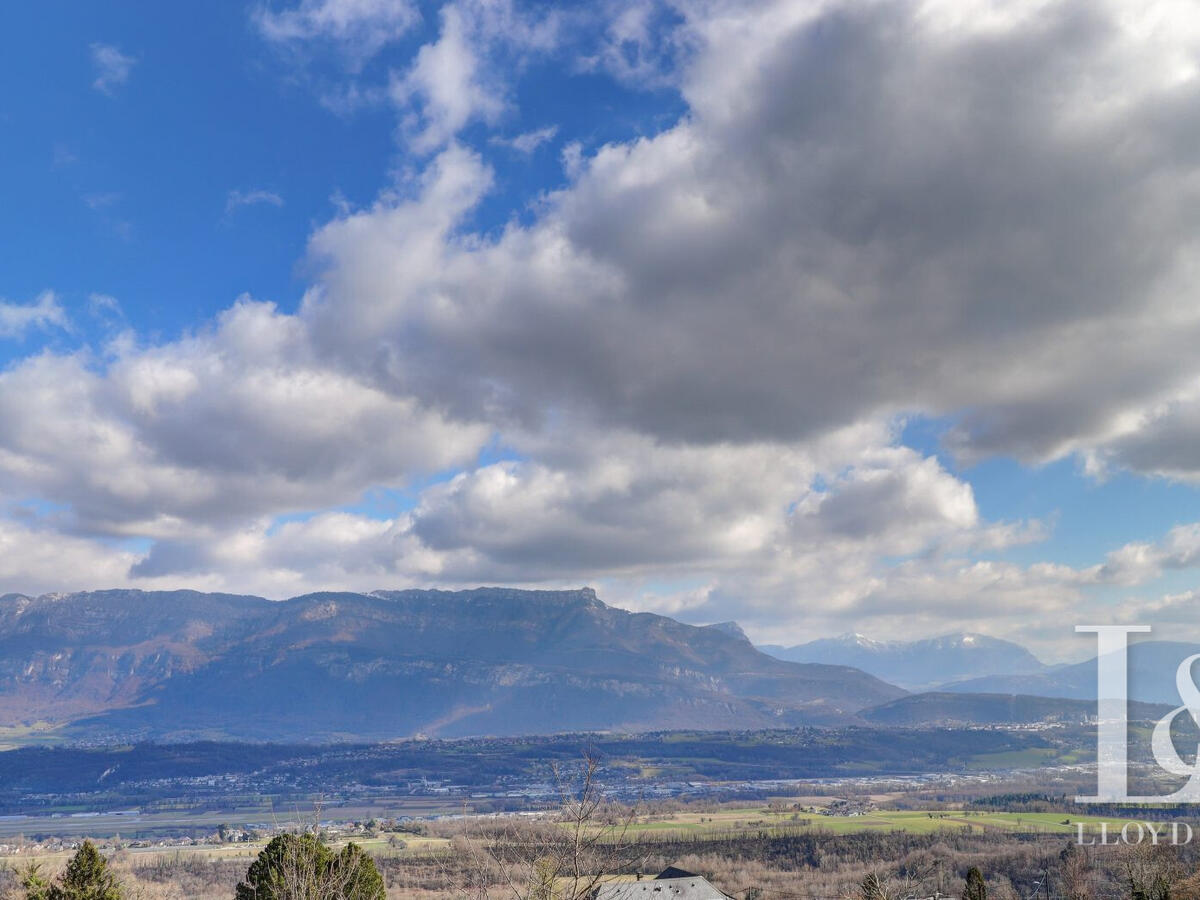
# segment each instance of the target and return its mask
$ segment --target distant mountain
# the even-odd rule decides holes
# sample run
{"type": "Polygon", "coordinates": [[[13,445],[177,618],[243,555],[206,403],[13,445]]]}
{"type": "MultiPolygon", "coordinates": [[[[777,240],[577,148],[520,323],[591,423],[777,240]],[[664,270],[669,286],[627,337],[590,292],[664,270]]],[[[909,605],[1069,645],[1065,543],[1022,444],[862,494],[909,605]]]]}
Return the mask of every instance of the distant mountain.
{"type": "Polygon", "coordinates": [[[0,597],[0,726],[63,725],[71,737],[226,738],[257,740],[385,739],[423,734],[449,736],[613,729],[625,730],[746,728],[848,722],[856,711],[903,695],[903,691],[851,667],[783,662],[760,652],[730,626],[693,627],[659,615],[636,614],[604,605],[591,590],[536,591],[485,588],[456,592],[418,590],[312,594],[277,603],[255,597],[177,592],[107,591],[61,595],[0,597]]]}
{"type": "MultiPolygon", "coordinates": [[[[982,725],[1013,725],[1057,722],[1084,723],[1096,715],[1095,701],[1006,694],[928,692],[909,695],[860,712],[860,717],[875,725],[904,727],[982,725]]],[[[1169,706],[1140,703],[1130,703],[1130,719],[1157,719],[1171,710],[1169,706]]]]}
{"type": "MultiPolygon", "coordinates": [[[[1129,644],[1128,663],[1128,687],[1130,700],[1178,705],[1180,700],[1176,687],[1176,671],[1180,663],[1189,656],[1200,652],[1200,646],[1189,643],[1154,641],[1137,641],[1129,644]]],[[[1085,662],[1061,667],[1038,674],[997,674],[963,681],[946,687],[950,691],[983,692],[1010,692],[1042,696],[1095,700],[1097,688],[1097,661],[1094,657],[1085,662]]]]}
{"type": "Polygon", "coordinates": [[[1011,642],[979,634],[963,633],[910,642],[873,640],[855,633],[789,647],[766,645],[758,649],[788,661],[852,666],[909,690],[920,691],[980,676],[1040,673],[1048,668],[1023,647],[1011,642]]]}

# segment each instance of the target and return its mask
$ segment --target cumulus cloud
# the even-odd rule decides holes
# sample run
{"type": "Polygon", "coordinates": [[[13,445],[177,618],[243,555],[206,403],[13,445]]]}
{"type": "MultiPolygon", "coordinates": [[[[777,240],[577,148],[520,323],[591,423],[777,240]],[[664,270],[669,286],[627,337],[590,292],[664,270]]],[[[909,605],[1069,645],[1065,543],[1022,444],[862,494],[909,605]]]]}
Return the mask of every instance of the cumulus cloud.
{"type": "Polygon", "coordinates": [[[302,324],[266,304],[244,300],[223,314],[214,329],[171,344],[142,348],[117,344],[114,358],[99,366],[85,354],[35,356],[0,374],[0,485],[69,506],[69,527],[96,534],[166,538],[203,534],[245,518],[346,502],[373,485],[402,484],[414,473],[468,463],[488,435],[483,426],[454,423],[411,398],[395,396],[317,362],[308,350],[302,324]]]}
{"type": "MultiPolygon", "coordinates": [[[[1190,301],[1197,155],[1184,123],[1200,96],[1190,64],[1197,30],[1131,14],[1124,5],[1064,3],[1005,7],[939,3],[910,7],[845,3],[705,7],[685,13],[682,40],[695,49],[679,79],[690,114],[664,133],[579,156],[568,188],[553,196],[532,226],[511,226],[494,240],[466,239],[455,228],[490,183],[464,150],[435,160],[432,172],[467,171],[423,231],[410,224],[430,211],[428,199],[398,196],[330,224],[313,236],[313,256],[327,267],[306,308],[327,352],[344,357],[368,339],[375,378],[435,398],[457,415],[537,430],[566,415],[593,430],[633,434],[653,446],[680,446],[718,461],[730,446],[793,448],[832,431],[910,411],[958,419],[947,443],[965,460],[1001,453],[1037,463],[1077,452],[1093,466],[1125,466],[1174,475],[1200,464],[1186,426],[1197,372],[1186,363],[1200,320],[1190,301]],[[1141,441],[1172,457],[1153,464],[1141,441]]],[[[826,589],[849,614],[870,601],[933,605],[932,578],[956,604],[976,596],[1013,596],[1012,610],[1051,609],[1050,594],[1070,600],[1089,584],[1118,583],[1115,575],[947,558],[879,569],[879,556],[926,552],[932,544],[979,550],[1045,534],[1040,524],[981,523],[969,487],[929,459],[902,467],[861,463],[832,478],[829,494],[779,489],[776,501],[796,504],[788,528],[841,567],[826,589]]],[[[412,528],[433,546],[519,567],[570,553],[649,567],[636,499],[624,497],[630,541],[602,541],[605,519],[570,515],[574,503],[586,508],[590,469],[584,464],[557,471],[538,458],[463,474],[417,511],[412,528]],[[523,524],[498,537],[484,526],[509,502],[523,524]],[[528,509],[540,496],[552,513],[545,522],[528,509]]],[[[658,562],[720,558],[711,544],[690,553],[682,527],[666,529],[658,562]]],[[[773,582],[806,584],[813,559],[775,555],[773,582]]],[[[729,597],[726,585],[688,596],[729,597]]]]}
{"type": "Polygon", "coordinates": [[[53,529],[31,526],[13,519],[0,519],[0,593],[15,592],[31,594],[68,590],[89,590],[100,584],[118,586],[128,582],[130,568],[137,560],[137,553],[82,537],[66,535],[53,529]]]}
{"type": "Polygon", "coordinates": [[[421,47],[409,69],[391,82],[390,92],[393,102],[406,113],[404,125],[412,149],[423,154],[443,147],[471,122],[496,123],[508,107],[507,92],[511,86],[505,70],[519,69],[526,56],[551,49],[556,39],[558,18],[553,13],[537,19],[517,9],[510,0],[456,0],[441,7],[438,39],[421,47]]]}
{"type": "Polygon", "coordinates": [[[31,329],[44,329],[53,327],[64,329],[68,327],[67,315],[59,302],[57,295],[52,291],[44,291],[30,304],[15,304],[0,300],[0,338],[21,338],[31,329]]]}
{"type": "Polygon", "coordinates": [[[388,44],[403,36],[420,20],[419,8],[409,0],[302,0],[298,5],[275,10],[263,5],[255,11],[253,18],[261,33],[268,41],[287,46],[303,45],[312,42],[325,42],[333,45],[342,53],[353,69],[359,67],[374,56],[388,44]]]}
{"type": "Polygon", "coordinates": [[[1141,584],[1156,578],[1169,570],[1187,569],[1200,565],[1200,523],[1175,526],[1158,542],[1136,542],[1127,544],[1109,553],[1104,563],[1091,570],[1093,577],[1099,581],[1129,586],[1141,584]]]}
{"type": "MultiPolygon", "coordinates": [[[[809,561],[830,551],[830,541],[799,538],[791,526],[787,497],[806,497],[818,451],[768,447],[729,447],[724,457],[684,448],[655,447],[632,437],[610,438],[591,449],[579,447],[586,459],[559,460],[560,469],[546,463],[499,462],[423,490],[417,508],[393,520],[379,520],[352,513],[329,513],[271,528],[264,522],[234,533],[214,533],[209,539],[163,540],[134,569],[135,576],[183,576],[218,571],[230,578],[276,591],[314,582],[360,586],[392,582],[454,584],[489,582],[535,584],[597,581],[623,586],[648,577],[695,577],[699,572],[726,584],[756,582],[755,570],[777,570],[780,558],[809,561]]],[[[740,606],[742,614],[791,619],[804,613],[793,597],[774,593],[740,606]]],[[[866,562],[880,549],[868,537],[842,541],[842,551],[866,562]]],[[[925,528],[926,542],[932,545],[961,531],[960,523],[925,528]]],[[[895,461],[921,468],[916,458],[895,461]]],[[[942,510],[930,515],[945,522],[942,510]]]]}
{"type": "Polygon", "coordinates": [[[473,119],[495,121],[504,109],[504,103],[495,86],[481,79],[476,51],[468,42],[463,15],[457,6],[449,5],[442,10],[442,28],[438,40],[421,48],[412,66],[403,78],[396,80],[391,87],[392,98],[400,107],[416,101],[420,106],[420,124],[416,127],[412,143],[419,150],[431,150],[445,143],[473,119]]]}
{"type": "Polygon", "coordinates": [[[122,53],[119,48],[111,44],[97,42],[90,45],[91,59],[96,76],[92,87],[106,95],[113,96],[118,88],[126,84],[137,61],[134,57],[122,53]]]}
{"type": "MultiPolygon", "coordinates": [[[[1061,3],[980,23],[941,6],[760,4],[733,22],[720,15],[690,23],[701,48],[682,79],[690,116],[657,137],[607,147],[580,161],[576,178],[532,227],[511,228],[492,243],[445,247],[437,282],[403,280],[391,292],[339,292],[338,311],[352,329],[359,314],[385,326],[380,343],[457,409],[504,396],[517,416],[563,407],[587,411],[595,420],[680,441],[794,440],[870,416],[910,409],[961,418],[951,443],[966,458],[1001,452],[1036,462],[1109,444],[1125,424],[1189,386],[1192,375],[1181,364],[1200,327],[1190,293],[1197,153],[1183,122],[1197,90],[1172,64],[1190,44],[1187,31],[1142,33],[1113,5],[1061,3]]],[[[330,262],[329,284],[362,283],[404,249],[379,242],[377,258],[358,247],[337,253],[338,232],[383,231],[395,211],[384,206],[327,227],[313,243],[330,262]]],[[[442,139],[475,107],[466,102],[441,130],[442,139]]]]}
{"type": "Polygon", "coordinates": [[[596,575],[722,567],[760,557],[784,537],[786,500],[806,491],[805,475],[812,473],[812,459],[792,448],[769,446],[705,449],[659,446],[642,438],[609,436],[556,465],[542,462],[501,462],[467,473],[426,491],[412,517],[412,532],[433,550],[463,554],[481,574],[489,569],[495,577],[526,579],[566,577],[584,570],[596,575]]]}

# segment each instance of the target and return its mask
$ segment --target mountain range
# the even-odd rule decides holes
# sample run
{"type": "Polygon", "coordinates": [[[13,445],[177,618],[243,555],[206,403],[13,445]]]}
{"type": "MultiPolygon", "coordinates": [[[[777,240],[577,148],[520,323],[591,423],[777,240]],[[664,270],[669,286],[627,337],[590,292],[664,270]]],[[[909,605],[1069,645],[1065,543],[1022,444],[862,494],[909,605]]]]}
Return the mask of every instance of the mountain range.
{"type": "MultiPolygon", "coordinates": [[[[938,721],[1003,722],[1010,713],[1001,709],[996,698],[1052,698],[1079,701],[1094,711],[1097,689],[1097,657],[1073,664],[1045,665],[1019,644],[978,634],[965,633],[909,642],[875,640],[856,634],[818,640],[792,647],[765,645],[758,648],[782,659],[806,663],[836,664],[855,667],[925,698],[919,702],[913,696],[899,700],[877,715],[861,717],[877,722],[902,718],[896,711],[912,714],[914,721],[928,721],[935,711],[938,721]],[[949,700],[951,693],[969,696],[971,700],[949,700]]],[[[1128,700],[1143,704],[1180,704],[1175,678],[1179,664],[1190,655],[1200,652],[1200,646],[1186,642],[1131,640],[1128,650],[1128,700]]],[[[1045,704],[1027,703],[1015,707],[1023,717],[1050,709],[1045,704]]],[[[1060,711],[1068,716],[1075,707],[1065,703],[1060,711]]]]}
{"type": "MultiPolygon", "coordinates": [[[[857,633],[822,639],[790,647],[763,645],[760,649],[778,658],[795,662],[846,665],[857,668],[911,691],[925,691],[946,688],[954,683],[991,676],[1033,675],[1046,672],[1050,669],[1019,644],[979,634],[962,633],[909,642],[873,640],[857,633]]],[[[1000,691],[982,683],[972,690],[986,692],[1000,691]]]]}
{"type": "Polygon", "coordinates": [[[591,590],[541,591],[482,588],[455,592],[420,590],[311,594],[277,602],[253,596],[121,590],[30,596],[11,594],[0,597],[0,728],[52,727],[69,737],[95,739],[383,740],[420,735],[438,736],[501,735],[566,731],[754,728],[855,721],[857,711],[904,696],[902,689],[849,666],[782,661],[757,650],[735,625],[696,627],[657,615],[607,607],[591,590]]]}
{"type": "MultiPolygon", "coordinates": [[[[0,596],[0,736],[36,733],[42,738],[90,741],[178,740],[322,741],[617,731],[756,729],[807,725],[936,726],[1082,720],[1094,711],[1096,662],[1048,667],[1019,645],[973,633],[910,642],[872,641],[857,634],[790,647],[755,647],[733,621],[698,627],[655,614],[634,613],[606,605],[589,589],[550,591],[480,588],[463,591],[416,590],[310,594],[279,602],[244,595],[117,590],[61,594],[0,596]]],[[[1175,703],[1174,668],[1195,647],[1160,642],[1130,645],[1130,699],[1151,704],[1175,703]]]]}
{"type": "MultiPolygon", "coordinates": [[[[996,674],[964,680],[946,687],[947,691],[1015,693],[1095,701],[1097,692],[1097,659],[1093,657],[1087,661],[1037,673],[1023,674],[1018,673],[996,674]]],[[[1200,652],[1200,646],[1191,643],[1164,641],[1130,641],[1127,654],[1129,699],[1141,702],[1178,705],[1181,701],[1176,685],[1176,673],[1181,662],[1193,654],[1200,652]]]]}

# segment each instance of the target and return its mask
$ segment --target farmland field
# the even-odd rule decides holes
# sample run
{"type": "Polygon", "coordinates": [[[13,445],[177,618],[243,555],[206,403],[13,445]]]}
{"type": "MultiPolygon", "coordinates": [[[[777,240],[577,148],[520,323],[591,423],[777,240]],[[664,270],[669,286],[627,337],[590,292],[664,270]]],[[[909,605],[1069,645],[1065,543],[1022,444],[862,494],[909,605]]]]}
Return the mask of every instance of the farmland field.
{"type": "Polygon", "coordinates": [[[982,832],[994,830],[1016,833],[1041,833],[1068,836],[1076,834],[1077,823],[1083,823],[1087,832],[1097,831],[1102,823],[1107,823],[1109,833],[1119,830],[1129,819],[1095,816],[1081,816],[1058,813],[1002,812],[968,810],[876,810],[853,816],[833,816],[814,813],[777,812],[757,806],[698,813],[684,812],[651,820],[640,820],[629,826],[632,833],[672,833],[701,836],[705,833],[753,832],[766,830],[811,831],[844,834],[866,831],[903,831],[911,833],[926,834],[948,829],[982,832]]]}

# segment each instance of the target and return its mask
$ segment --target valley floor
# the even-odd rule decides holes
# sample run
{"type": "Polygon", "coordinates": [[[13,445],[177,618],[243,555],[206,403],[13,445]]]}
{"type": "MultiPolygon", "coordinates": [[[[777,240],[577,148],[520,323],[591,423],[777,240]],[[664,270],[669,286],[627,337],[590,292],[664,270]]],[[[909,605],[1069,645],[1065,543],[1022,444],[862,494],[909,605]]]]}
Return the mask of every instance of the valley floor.
{"type": "MultiPolygon", "coordinates": [[[[920,809],[887,808],[913,796],[861,794],[843,798],[815,795],[774,797],[756,804],[716,803],[681,804],[638,811],[621,831],[621,841],[634,848],[639,870],[649,872],[674,864],[703,874],[727,891],[743,897],[746,886],[760,887],[763,896],[839,900],[852,896],[868,870],[896,879],[919,873],[921,882],[910,887],[956,895],[967,867],[977,865],[987,873],[993,900],[1021,900],[1046,872],[1059,867],[1080,822],[1091,836],[1103,821],[1114,834],[1130,819],[1043,811],[994,810],[942,804],[920,809]],[[849,808],[854,814],[831,814],[849,808]]],[[[474,854],[463,852],[465,843],[494,847],[506,820],[529,820],[528,816],[454,816],[407,824],[404,831],[379,831],[377,826],[328,825],[325,832],[335,847],[352,838],[375,858],[389,886],[389,898],[453,898],[474,854]]],[[[185,846],[163,847],[110,838],[99,842],[130,889],[142,900],[229,899],[237,882],[265,842],[265,838],[244,843],[195,842],[185,846]]],[[[1128,847],[1086,848],[1096,897],[1118,896],[1115,877],[1128,847]]],[[[51,871],[64,865],[77,839],[69,839],[60,849],[30,844],[10,848],[3,861],[9,874],[36,860],[51,871]]],[[[1192,860],[1191,847],[1175,849],[1181,860],[1192,860]]]]}

